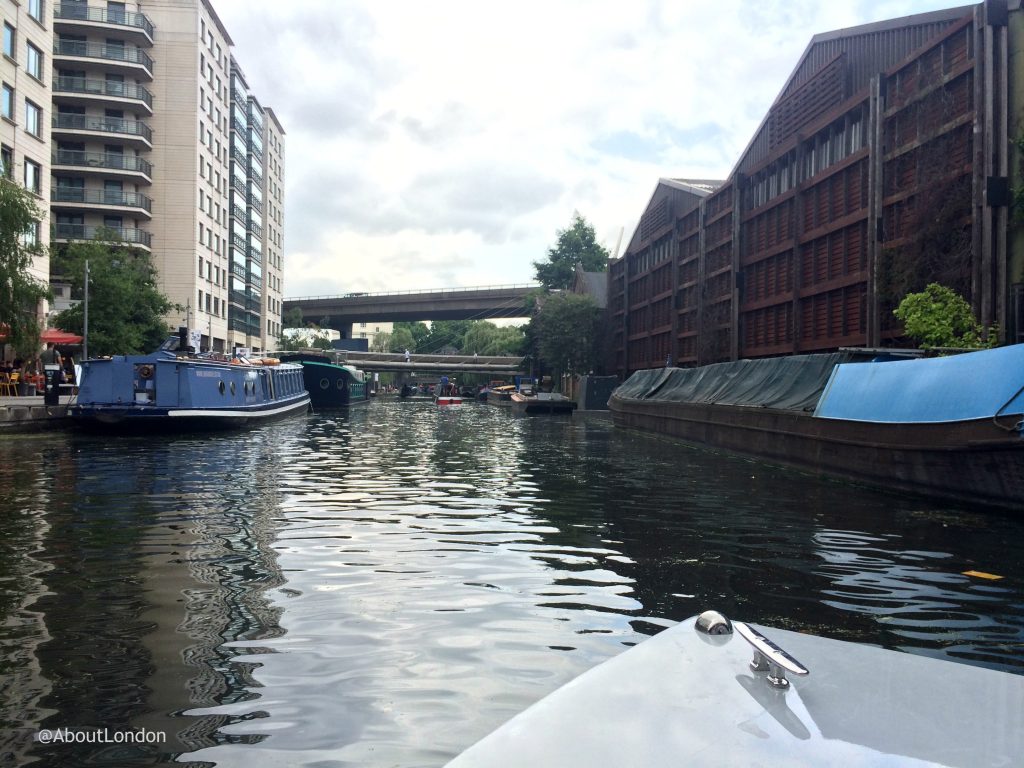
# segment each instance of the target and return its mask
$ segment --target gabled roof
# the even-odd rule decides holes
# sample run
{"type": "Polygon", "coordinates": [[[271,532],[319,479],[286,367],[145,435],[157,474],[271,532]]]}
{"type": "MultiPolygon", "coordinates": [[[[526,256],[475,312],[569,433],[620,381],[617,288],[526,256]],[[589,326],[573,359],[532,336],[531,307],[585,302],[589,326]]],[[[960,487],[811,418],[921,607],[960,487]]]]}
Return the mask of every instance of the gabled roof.
{"type": "Polygon", "coordinates": [[[599,308],[604,309],[607,305],[607,272],[592,272],[584,271],[578,263],[575,268],[575,277],[572,292],[592,296],[599,308]]]}
{"type": "Polygon", "coordinates": [[[721,180],[701,180],[691,179],[661,178],[658,183],[663,184],[703,197],[713,192],[722,186],[725,182],[721,180]]]}

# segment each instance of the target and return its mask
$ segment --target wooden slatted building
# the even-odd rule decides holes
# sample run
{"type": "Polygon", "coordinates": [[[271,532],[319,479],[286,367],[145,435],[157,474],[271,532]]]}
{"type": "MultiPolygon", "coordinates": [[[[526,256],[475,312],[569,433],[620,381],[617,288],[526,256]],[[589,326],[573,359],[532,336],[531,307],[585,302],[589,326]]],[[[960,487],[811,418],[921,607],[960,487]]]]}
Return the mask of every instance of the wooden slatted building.
{"type": "Polygon", "coordinates": [[[904,294],[937,280],[969,297],[980,321],[997,324],[1016,341],[1023,263],[1010,253],[1010,192],[1011,132],[1021,132],[1020,114],[1010,108],[1013,54],[1024,54],[1024,12],[1015,0],[990,0],[986,3],[907,17],[815,36],[727,180],[660,179],[625,253],[609,267],[610,369],[622,376],[643,368],[832,350],[845,346],[880,346],[901,340],[891,311],[904,294]]]}

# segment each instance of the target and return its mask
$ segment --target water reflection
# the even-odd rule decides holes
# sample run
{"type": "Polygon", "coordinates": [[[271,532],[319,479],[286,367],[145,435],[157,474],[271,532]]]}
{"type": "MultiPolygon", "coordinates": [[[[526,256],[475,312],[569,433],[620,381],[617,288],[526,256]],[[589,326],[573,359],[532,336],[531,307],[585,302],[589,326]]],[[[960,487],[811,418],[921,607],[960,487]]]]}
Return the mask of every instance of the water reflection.
{"type": "Polygon", "coordinates": [[[2,603],[4,763],[17,764],[34,756],[41,765],[92,764],[437,766],[549,690],[665,626],[712,606],[737,618],[1024,672],[1024,568],[1013,548],[1024,522],[856,488],[693,449],[586,419],[522,419],[486,405],[440,410],[425,402],[380,402],[350,412],[327,413],[242,434],[168,440],[101,440],[60,434],[42,441],[0,440],[2,603]],[[36,745],[29,738],[36,727],[79,726],[163,730],[167,744],[115,749],[36,745]],[[961,574],[970,569],[999,573],[1003,580],[984,583],[961,574]]]}

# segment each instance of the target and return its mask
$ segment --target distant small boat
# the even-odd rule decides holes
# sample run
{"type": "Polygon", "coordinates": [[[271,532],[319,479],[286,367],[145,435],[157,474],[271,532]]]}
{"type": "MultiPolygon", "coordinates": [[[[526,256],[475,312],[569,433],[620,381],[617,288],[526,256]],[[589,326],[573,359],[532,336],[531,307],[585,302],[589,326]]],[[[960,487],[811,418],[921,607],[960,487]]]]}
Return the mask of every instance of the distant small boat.
{"type": "Polygon", "coordinates": [[[502,407],[511,407],[511,396],[516,390],[515,385],[503,385],[490,388],[486,400],[487,404],[496,405],[502,407]]]}
{"type": "Polygon", "coordinates": [[[620,768],[627,765],[654,768],[699,765],[732,766],[1018,766],[1024,753],[1024,731],[1020,720],[1024,705],[1024,676],[877,647],[731,621],[712,611],[689,619],[611,658],[545,697],[452,760],[447,768],[620,768]]]}
{"type": "Polygon", "coordinates": [[[527,391],[513,393],[510,397],[511,406],[513,413],[528,415],[569,415],[576,409],[577,403],[558,393],[548,393],[544,392],[532,393],[527,391]]]}
{"type": "Polygon", "coordinates": [[[197,430],[237,428],[307,412],[311,400],[304,387],[302,367],[270,358],[228,360],[186,352],[180,336],[172,336],[155,353],[84,360],[77,398],[68,413],[79,425],[109,431],[197,430]]]}
{"type": "Polygon", "coordinates": [[[443,376],[435,389],[435,403],[438,405],[462,405],[463,399],[457,384],[449,381],[447,376],[443,376]]]}
{"type": "Polygon", "coordinates": [[[316,408],[337,408],[368,403],[371,395],[363,372],[352,366],[336,363],[329,356],[303,352],[293,353],[279,353],[279,357],[282,361],[302,363],[303,368],[304,384],[310,395],[312,405],[316,408]]]}

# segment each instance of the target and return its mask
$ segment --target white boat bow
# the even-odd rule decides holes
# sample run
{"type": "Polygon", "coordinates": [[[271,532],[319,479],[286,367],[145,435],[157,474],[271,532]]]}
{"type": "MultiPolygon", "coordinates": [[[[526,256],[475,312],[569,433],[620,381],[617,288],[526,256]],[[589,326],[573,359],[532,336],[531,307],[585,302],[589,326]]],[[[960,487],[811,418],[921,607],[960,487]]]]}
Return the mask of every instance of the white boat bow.
{"type": "Polygon", "coordinates": [[[716,636],[695,630],[696,616],[645,641],[589,671],[530,707],[449,763],[449,768],[574,768],[684,766],[893,766],[939,765],[971,767],[1021,765],[1024,760],[1024,676],[954,662],[783,630],[735,624],[737,631],[716,636]],[[759,651],[760,669],[751,668],[755,655],[751,637],[769,641],[759,651]],[[789,684],[772,684],[768,678],[782,672],[789,684]],[[795,669],[774,653],[780,649],[795,669]]]}

